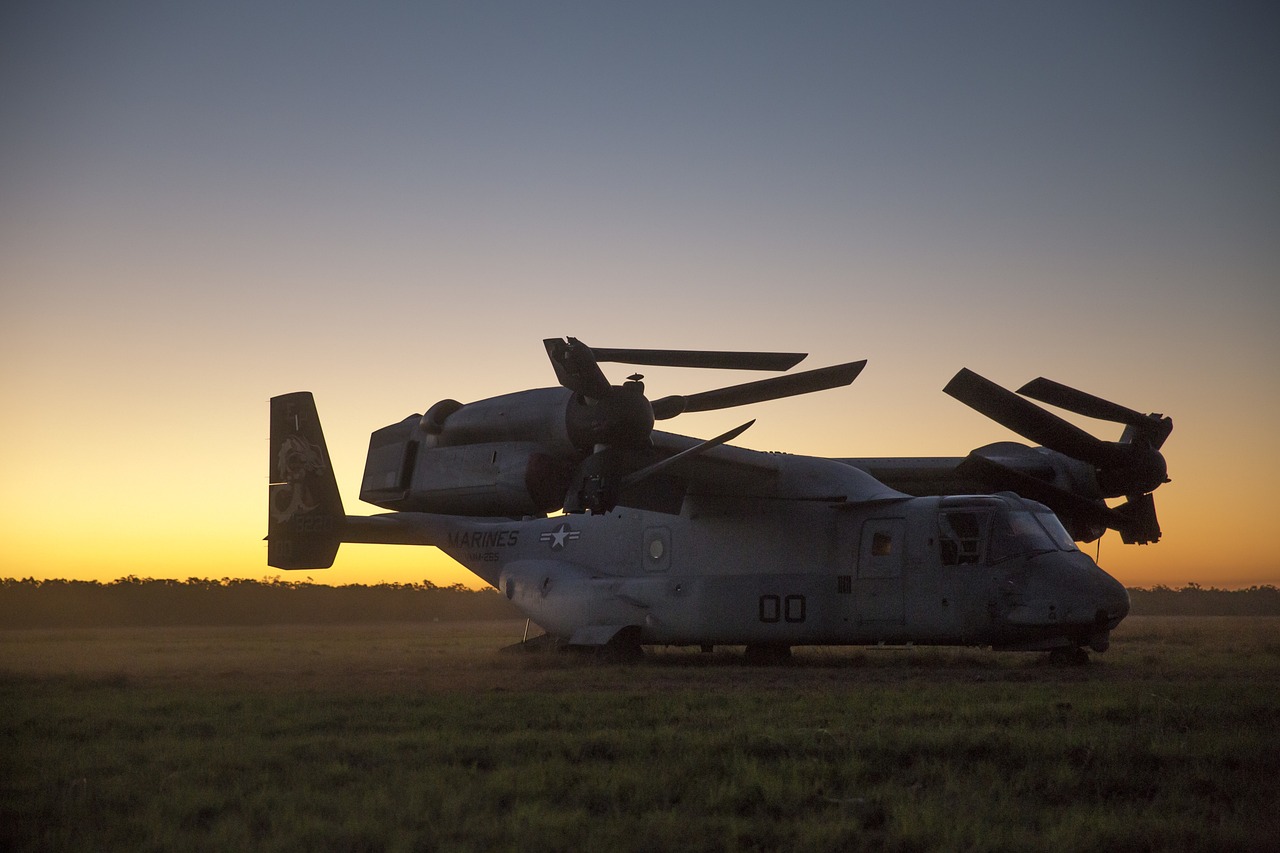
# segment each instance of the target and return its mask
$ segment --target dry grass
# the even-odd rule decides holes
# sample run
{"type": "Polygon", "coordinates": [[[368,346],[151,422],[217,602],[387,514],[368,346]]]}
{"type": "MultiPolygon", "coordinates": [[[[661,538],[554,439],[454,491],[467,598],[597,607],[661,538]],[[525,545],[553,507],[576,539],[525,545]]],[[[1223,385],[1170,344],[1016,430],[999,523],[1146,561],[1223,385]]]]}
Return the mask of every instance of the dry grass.
{"type": "MultiPolygon", "coordinates": [[[[603,689],[617,683],[617,670],[599,665],[590,656],[502,653],[502,648],[523,638],[524,620],[501,621],[412,623],[378,625],[65,629],[0,631],[0,672],[12,676],[67,676],[151,686],[317,689],[337,691],[456,690],[461,691],[603,689]]],[[[1112,648],[1083,668],[1049,667],[1043,655],[962,648],[798,647],[790,667],[742,667],[741,648],[721,647],[709,656],[687,647],[650,647],[645,663],[624,670],[628,687],[736,688],[819,685],[835,680],[884,682],[929,680],[1127,683],[1194,677],[1212,679],[1280,672],[1280,617],[1131,617],[1115,632],[1112,648]]]]}
{"type": "Polygon", "coordinates": [[[639,665],[606,664],[585,656],[504,654],[496,650],[521,638],[523,621],[334,627],[178,628],[0,632],[0,848],[29,850],[172,849],[353,850],[502,849],[971,849],[1268,849],[1280,830],[1274,808],[1280,764],[1272,738],[1280,718],[1280,619],[1134,617],[1117,631],[1112,650],[1082,668],[1048,667],[1039,656],[964,649],[800,649],[792,666],[757,668],[743,665],[737,650],[656,649],[639,665]]]}

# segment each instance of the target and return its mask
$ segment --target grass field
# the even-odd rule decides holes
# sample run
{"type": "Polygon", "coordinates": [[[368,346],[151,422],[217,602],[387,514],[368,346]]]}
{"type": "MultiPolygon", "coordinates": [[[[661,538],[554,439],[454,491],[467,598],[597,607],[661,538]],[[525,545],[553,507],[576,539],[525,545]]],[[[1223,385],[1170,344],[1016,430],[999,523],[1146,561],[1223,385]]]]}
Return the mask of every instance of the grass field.
{"type": "Polygon", "coordinates": [[[609,664],[578,656],[503,654],[496,649],[520,638],[524,622],[439,623],[419,625],[0,631],[0,847],[16,850],[1055,850],[1275,850],[1280,836],[1280,619],[1130,617],[1115,634],[1111,651],[1078,668],[1047,667],[1039,656],[967,650],[799,649],[791,666],[747,668],[733,652],[656,651],[638,665],[609,664]]]}

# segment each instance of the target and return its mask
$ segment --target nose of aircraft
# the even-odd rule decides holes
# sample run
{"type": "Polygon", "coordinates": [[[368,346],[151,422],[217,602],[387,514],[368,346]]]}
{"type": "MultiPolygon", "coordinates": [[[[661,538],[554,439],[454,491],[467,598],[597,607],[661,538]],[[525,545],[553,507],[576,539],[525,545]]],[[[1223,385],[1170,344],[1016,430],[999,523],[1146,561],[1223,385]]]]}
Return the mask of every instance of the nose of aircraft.
{"type": "Polygon", "coordinates": [[[1103,630],[1111,630],[1128,614],[1130,607],[1129,596],[1124,586],[1083,554],[1072,555],[1082,559],[1073,560],[1068,570],[1060,574],[1057,580],[1055,593],[1060,602],[1060,617],[1064,623],[1081,625],[1092,624],[1103,630]]]}
{"type": "Polygon", "coordinates": [[[1095,566],[1096,575],[1094,596],[1097,602],[1096,621],[1110,629],[1116,627],[1130,611],[1130,599],[1126,588],[1118,581],[1100,568],[1095,566]]]}
{"type": "Polygon", "coordinates": [[[1070,554],[1059,553],[1033,559],[1019,591],[1017,602],[1005,615],[1008,622],[1027,626],[1087,628],[1103,633],[1115,628],[1130,610],[1129,596],[1123,585],[1100,568],[1088,557],[1078,552],[1070,554]]]}

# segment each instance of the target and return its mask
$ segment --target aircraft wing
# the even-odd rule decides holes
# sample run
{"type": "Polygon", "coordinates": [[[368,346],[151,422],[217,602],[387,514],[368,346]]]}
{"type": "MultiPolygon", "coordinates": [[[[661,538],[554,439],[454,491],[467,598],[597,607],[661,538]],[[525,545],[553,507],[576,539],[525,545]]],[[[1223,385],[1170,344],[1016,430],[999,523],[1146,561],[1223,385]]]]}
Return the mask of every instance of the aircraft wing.
{"type": "MultiPolygon", "coordinates": [[[[995,491],[992,483],[980,477],[971,465],[965,464],[969,457],[890,457],[886,458],[840,458],[835,461],[858,468],[891,487],[915,496],[983,494],[995,491]]],[[[1024,475],[1080,493],[1087,498],[1097,498],[1096,487],[1090,494],[1081,466],[1053,452],[1012,442],[1001,442],[978,448],[971,454],[983,457],[1024,475]]]]}
{"type": "Polygon", "coordinates": [[[1121,507],[1108,507],[1099,489],[1094,467],[1044,447],[1029,447],[1013,442],[1000,442],[975,449],[968,457],[896,458],[846,458],[835,460],[864,472],[892,487],[917,496],[975,494],[1012,491],[1052,508],[1076,541],[1095,541],[1108,527],[1118,530],[1125,542],[1149,542],[1159,540],[1159,528],[1149,496],[1137,496],[1121,507]]]}
{"type": "MultiPolygon", "coordinates": [[[[879,502],[904,499],[909,496],[886,485],[859,468],[829,459],[756,451],[729,445],[718,445],[681,459],[660,473],[622,491],[618,505],[678,514],[684,497],[762,498],[825,501],[835,503],[879,502]]],[[[696,438],[656,431],[652,433],[652,457],[656,462],[688,451],[702,443],[696,438]]]]}
{"type": "Polygon", "coordinates": [[[965,476],[964,471],[960,466],[966,457],[900,457],[896,458],[842,458],[837,461],[854,467],[899,490],[916,496],[943,495],[982,494],[991,490],[988,485],[970,476],[965,476]]]}

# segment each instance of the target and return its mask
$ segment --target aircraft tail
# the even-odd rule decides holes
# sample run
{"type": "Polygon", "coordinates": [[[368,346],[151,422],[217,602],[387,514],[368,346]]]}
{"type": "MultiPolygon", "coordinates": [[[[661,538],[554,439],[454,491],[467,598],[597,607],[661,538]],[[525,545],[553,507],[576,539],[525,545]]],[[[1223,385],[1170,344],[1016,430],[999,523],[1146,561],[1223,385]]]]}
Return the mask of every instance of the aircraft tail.
{"type": "Polygon", "coordinates": [[[268,565],[282,569],[320,569],[332,566],[344,532],[345,514],[312,394],[307,391],[272,397],[270,409],[270,480],[268,534],[268,565]]]}

